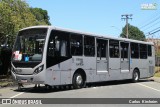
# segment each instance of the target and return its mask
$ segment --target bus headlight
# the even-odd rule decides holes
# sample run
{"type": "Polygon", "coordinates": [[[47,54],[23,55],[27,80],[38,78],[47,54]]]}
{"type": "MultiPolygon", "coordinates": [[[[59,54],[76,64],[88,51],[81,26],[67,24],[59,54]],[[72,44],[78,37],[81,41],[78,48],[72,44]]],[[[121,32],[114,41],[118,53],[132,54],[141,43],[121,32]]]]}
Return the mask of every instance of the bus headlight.
{"type": "Polygon", "coordinates": [[[43,70],[44,66],[45,65],[42,65],[37,68],[35,70],[33,74],[37,74],[43,70]]]}

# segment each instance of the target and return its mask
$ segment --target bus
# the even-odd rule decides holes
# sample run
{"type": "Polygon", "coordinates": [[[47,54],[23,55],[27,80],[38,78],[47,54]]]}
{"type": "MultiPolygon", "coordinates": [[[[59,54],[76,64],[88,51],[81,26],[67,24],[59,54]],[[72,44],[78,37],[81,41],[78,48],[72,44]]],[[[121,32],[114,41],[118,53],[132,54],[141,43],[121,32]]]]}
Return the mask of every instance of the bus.
{"type": "Polygon", "coordinates": [[[26,28],[19,31],[18,35],[17,35],[13,50],[12,61],[11,60],[12,68],[11,72],[13,76],[18,83],[24,83],[43,84],[47,86],[71,85],[75,88],[83,88],[86,83],[102,82],[106,81],[121,80],[130,79],[136,82],[142,78],[152,77],[154,75],[155,59],[155,51],[153,43],[123,38],[118,38],[87,33],[68,29],[64,29],[52,26],[34,26],[26,28]]]}

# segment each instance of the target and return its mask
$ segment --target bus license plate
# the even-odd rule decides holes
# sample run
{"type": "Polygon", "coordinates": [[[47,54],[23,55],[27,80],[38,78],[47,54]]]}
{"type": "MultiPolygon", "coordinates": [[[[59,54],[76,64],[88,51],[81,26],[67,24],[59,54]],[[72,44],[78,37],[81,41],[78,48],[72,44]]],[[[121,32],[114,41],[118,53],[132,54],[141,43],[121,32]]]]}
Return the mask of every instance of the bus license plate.
{"type": "Polygon", "coordinates": [[[26,83],[28,81],[26,80],[21,80],[22,83],[26,83]]]}

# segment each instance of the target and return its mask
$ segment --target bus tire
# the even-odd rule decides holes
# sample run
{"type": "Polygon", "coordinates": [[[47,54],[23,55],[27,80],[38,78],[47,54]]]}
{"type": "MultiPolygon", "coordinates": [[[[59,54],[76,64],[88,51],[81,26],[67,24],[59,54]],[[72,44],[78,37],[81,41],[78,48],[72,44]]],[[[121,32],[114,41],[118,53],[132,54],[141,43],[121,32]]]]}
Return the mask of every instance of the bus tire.
{"type": "Polygon", "coordinates": [[[82,74],[77,72],[77,73],[74,74],[73,79],[73,86],[76,90],[77,89],[83,88],[84,84],[85,84],[84,79],[82,75],[82,74]]]}
{"type": "Polygon", "coordinates": [[[134,83],[139,81],[140,75],[138,69],[134,69],[132,77],[132,82],[134,82],[134,83]]]}

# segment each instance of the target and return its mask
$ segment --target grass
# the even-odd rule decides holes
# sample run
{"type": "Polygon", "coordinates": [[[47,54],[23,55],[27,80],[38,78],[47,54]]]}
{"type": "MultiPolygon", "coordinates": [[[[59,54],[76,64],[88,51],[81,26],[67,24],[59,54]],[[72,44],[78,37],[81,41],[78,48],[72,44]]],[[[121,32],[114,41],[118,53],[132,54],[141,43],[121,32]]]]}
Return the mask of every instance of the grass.
{"type": "Polygon", "coordinates": [[[156,65],[155,70],[155,75],[153,76],[157,77],[160,77],[160,67],[157,67],[156,65]]]}
{"type": "Polygon", "coordinates": [[[160,71],[159,73],[155,73],[154,77],[155,76],[156,77],[160,77],[160,71]]]}
{"type": "Polygon", "coordinates": [[[0,86],[3,87],[13,83],[14,82],[3,81],[1,83],[0,81],[0,86]]]}
{"type": "Polygon", "coordinates": [[[12,79],[10,77],[12,76],[0,75],[0,87],[4,87],[10,85],[8,84],[13,84],[12,79]]]}

